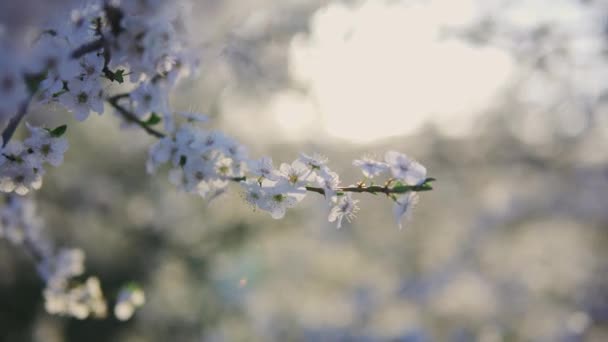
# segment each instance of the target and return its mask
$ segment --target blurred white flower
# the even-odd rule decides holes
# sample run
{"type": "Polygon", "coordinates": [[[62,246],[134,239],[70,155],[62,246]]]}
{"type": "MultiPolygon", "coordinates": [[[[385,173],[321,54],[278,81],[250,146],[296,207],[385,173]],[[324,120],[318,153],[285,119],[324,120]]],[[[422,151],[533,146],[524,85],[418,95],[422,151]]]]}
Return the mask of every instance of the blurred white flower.
{"type": "Polygon", "coordinates": [[[30,149],[32,154],[41,160],[50,164],[56,167],[63,163],[64,155],[68,148],[68,143],[66,139],[61,137],[53,137],[48,130],[38,127],[30,125],[26,123],[26,125],[31,135],[24,142],[25,146],[30,149]]]}
{"type": "Polygon", "coordinates": [[[356,213],[359,209],[358,205],[357,207],[358,200],[354,200],[351,193],[347,193],[342,196],[337,197],[334,202],[335,204],[332,208],[328,217],[328,222],[333,222],[337,221],[337,228],[341,228],[343,218],[345,218],[350,222],[354,218],[356,213]]]}
{"type": "Polygon", "coordinates": [[[122,288],[119,293],[118,297],[117,302],[114,308],[114,313],[117,318],[122,321],[125,321],[131,318],[137,308],[141,306],[145,303],[145,296],[143,291],[140,287],[133,285],[129,285],[122,288]]]}
{"type": "Polygon", "coordinates": [[[402,221],[410,218],[413,210],[417,204],[419,199],[417,193],[413,192],[408,192],[398,198],[395,202],[393,209],[393,214],[396,221],[400,229],[403,229],[402,221]]]}
{"type": "Polygon", "coordinates": [[[319,170],[323,167],[325,166],[329,159],[324,156],[317,153],[310,155],[304,153],[300,153],[300,157],[298,160],[300,161],[312,170],[319,170]]]}
{"type": "Polygon", "coordinates": [[[383,162],[377,161],[369,157],[364,157],[361,159],[353,161],[353,166],[360,167],[362,172],[365,177],[370,179],[383,173],[389,168],[387,164],[383,162]]]}
{"type": "Polygon", "coordinates": [[[268,157],[263,157],[258,160],[250,160],[248,163],[249,168],[249,172],[253,175],[257,177],[263,177],[269,180],[276,181],[279,179],[279,175],[276,169],[274,169],[272,158],[268,157]]]}
{"type": "Polygon", "coordinates": [[[133,91],[129,95],[134,104],[133,109],[134,113],[141,117],[153,112],[157,113],[161,113],[165,111],[167,106],[166,96],[167,92],[159,83],[144,82],[133,91]]]}
{"type": "Polygon", "coordinates": [[[423,183],[426,178],[427,172],[425,167],[416,161],[401,153],[394,151],[388,151],[385,155],[385,161],[389,166],[394,178],[401,180],[410,185],[419,185],[423,183]]]}
{"type": "Polygon", "coordinates": [[[170,160],[172,153],[175,148],[175,144],[172,138],[168,137],[164,137],[151,146],[149,152],[148,159],[146,165],[146,169],[149,174],[154,174],[157,168],[162,164],[166,163],[170,160]]]}
{"type": "Polygon", "coordinates": [[[326,200],[331,201],[336,194],[336,190],[340,183],[339,175],[337,173],[330,170],[326,167],[325,167],[315,174],[317,174],[315,181],[316,185],[317,185],[323,189],[326,200]]]}
{"type": "Polygon", "coordinates": [[[103,90],[98,82],[86,82],[79,79],[76,79],[68,81],[68,87],[69,91],[58,97],[60,103],[64,105],[68,110],[74,113],[76,120],[83,121],[87,119],[91,111],[102,114],[104,105],[103,90]]]}

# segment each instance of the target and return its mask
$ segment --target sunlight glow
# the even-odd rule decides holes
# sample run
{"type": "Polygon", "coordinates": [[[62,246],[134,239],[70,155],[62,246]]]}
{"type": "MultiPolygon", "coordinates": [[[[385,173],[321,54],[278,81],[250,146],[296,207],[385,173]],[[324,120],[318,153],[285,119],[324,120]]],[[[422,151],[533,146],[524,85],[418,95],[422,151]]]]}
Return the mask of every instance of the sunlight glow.
{"type": "MultiPolygon", "coordinates": [[[[335,3],[319,10],[312,19],[310,34],[298,36],[292,41],[290,52],[290,72],[295,80],[308,88],[311,103],[315,103],[326,131],[333,136],[363,143],[386,137],[413,133],[427,123],[435,124],[445,133],[454,135],[467,134],[478,114],[489,106],[497,92],[507,83],[515,64],[504,51],[487,47],[477,47],[460,40],[441,37],[446,28],[460,27],[471,22],[476,16],[474,3],[470,0],[411,2],[389,2],[368,0],[355,7],[335,3]]],[[[291,131],[300,126],[297,120],[289,123],[291,131]]]]}

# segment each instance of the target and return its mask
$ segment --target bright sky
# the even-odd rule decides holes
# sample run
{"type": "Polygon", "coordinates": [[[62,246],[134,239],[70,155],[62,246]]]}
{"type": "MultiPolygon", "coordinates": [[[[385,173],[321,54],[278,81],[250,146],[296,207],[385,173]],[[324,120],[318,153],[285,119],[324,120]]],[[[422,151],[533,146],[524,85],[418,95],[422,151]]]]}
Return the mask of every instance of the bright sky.
{"type": "MultiPolygon", "coordinates": [[[[290,51],[290,70],[293,80],[305,86],[307,93],[303,95],[290,91],[278,94],[269,107],[282,129],[295,137],[305,136],[311,125],[321,122],[328,134],[355,142],[363,143],[391,136],[413,133],[426,124],[434,124],[444,133],[450,135],[466,135],[482,112],[490,107],[508,83],[516,68],[516,63],[506,51],[496,48],[475,46],[458,39],[440,39],[445,28],[463,27],[475,21],[481,11],[505,1],[443,0],[394,1],[366,0],[355,6],[347,6],[336,2],[319,10],[310,21],[311,33],[293,38],[290,51]]],[[[518,26],[524,28],[541,20],[573,23],[584,19],[579,6],[568,0],[530,0],[508,8],[500,14],[518,26]]]]}

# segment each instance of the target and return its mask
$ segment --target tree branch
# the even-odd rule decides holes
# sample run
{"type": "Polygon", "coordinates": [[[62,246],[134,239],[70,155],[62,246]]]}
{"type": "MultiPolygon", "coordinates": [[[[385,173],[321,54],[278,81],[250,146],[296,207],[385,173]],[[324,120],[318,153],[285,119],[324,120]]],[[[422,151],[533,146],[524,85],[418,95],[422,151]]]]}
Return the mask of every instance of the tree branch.
{"type": "MultiPolygon", "coordinates": [[[[371,186],[341,187],[335,188],[336,192],[368,193],[374,194],[381,193],[388,195],[393,194],[401,194],[409,192],[421,192],[433,190],[431,186],[426,183],[431,179],[426,179],[421,185],[411,186],[396,186],[391,188],[387,186],[371,186]]],[[[307,186],[306,190],[311,192],[315,192],[320,194],[325,195],[325,192],[323,188],[313,187],[307,186]]]]}
{"type": "MultiPolygon", "coordinates": [[[[436,179],[432,178],[426,178],[422,184],[413,186],[405,185],[399,185],[391,188],[387,185],[383,186],[359,186],[339,187],[334,190],[338,193],[343,192],[362,193],[368,193],[375,194],[380,193],[388,195],[395,194],[401,194],[409,192],[423,192],[432,190],[432,186],[428,184],[436,179]]],[[[323,195],[325,195],[325,189],[317,187],[306,186],[306,191],[313,192],[323,195]]],[[[230,181],[237,182],[245,181],[248,179],[244,176],[242,177],[234,177],[229,179],[230,181]]]]}
{"type": "Polygon", "coordinates": [[[137,125],[143,129],[149,134],[159,139],[165,137],[165,134],[159,131],[152,128],[134,114],[119,104],[118,105],[118,101],[122,98],[128,97],[128,94],[120,94],[107,99],[108,103],[118,111],[118,113],[122,115],[124,119],[128,121],[137,125]]]}
{"type": "Polygon", "coordinates": [[[17,114],[11,118],[8,124],[5,128],[2,133],[2,147],[6,146],[6,145],[10,140],[15,132],[20,122],[27,113],[27,112],[32,96],[29,96],[20,106],[17,114]]]}
{"type": "Polygon", "coordinates": [[[89,53],[97,51],[102,48],[106,45],[105,38],[101,37],[96,40],[84,44],[78,48],[73,51],[70,55],[72,59],[77,59],[89,53]]]}
{"type": "MultiPolygon", "coordinates": [[[[407,185],[399,185],[391,188],[388,183],[384,186],[361,186],[339,187],[335,189],[338,192],[367,193],[376,194],[381,193],[388,196],[392,194],[401,194],[409,192],[421,192],[433,190],[429,183],[435,180],[434,178],[427,178],[422,184],[413,186],[407,185]]],[[[114,95],[106,100],[126,119],[126,120],[136,124],[145,130],[149,134],[158,138],[162,138],[166,136],[165,134],[152,128],[134,114],[129,111],[117,103],[120,99],[130,96],[126,93],[114,95]]],[[[318,187],[306,186],[307,191],[325,195],[324,189],[318,187]]],[[[241,177],[234,177],[227,179],[234,182],[240,182],[245,181],[248,179],[245,176],[241,177]]]]}
{"type": "MultiPolygon", "coordinates": [[[[27,113],[30,101],[33,97],[36,90],[30,89],[30,94],[26,100],[20,105],[18,113],[12,117],[2,133],[2,147],[6,146],[12,137],[20,123],[27,113]]],[[[94,52],[106,46],[106,41],[104,37],[102,37],[94,41],[84,44],[76,49],[71,53],[70,57],[74,59],[80,58],[88,53],[94,52]]],[[[107,69],[107,57],[104,68],[107,69]]],[[[38,75],[37,76],[46,75],[45,72],[38,75]]],[[[45,77],[43,76],[41,82],[45,77]]]]}

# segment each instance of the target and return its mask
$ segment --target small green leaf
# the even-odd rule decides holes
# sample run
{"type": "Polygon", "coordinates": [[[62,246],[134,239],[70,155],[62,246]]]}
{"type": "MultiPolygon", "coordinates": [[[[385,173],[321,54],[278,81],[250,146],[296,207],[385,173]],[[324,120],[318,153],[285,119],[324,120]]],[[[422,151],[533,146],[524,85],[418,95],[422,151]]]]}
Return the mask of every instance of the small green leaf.
{"type": "Polygon", "coordinates": [[[62,137],[60,136],[64,135],[67,130],[67,125],[62,125],[50,130],[52,129],[46,129],[50,134],[52,137],[57,138],[62,137]]]}
{"type": "Polygon", "coordinates": [[[180,158],[180,166],[183,167],[186,165],[187,161],[187,157],[182,155],[180,158]]]}
{"type": "Polygon", "coordinates": [[[125,70],[123,69],[119,69],[114,72],[114,80],[121,84],[124,82],[124,74],[125,70]]]}
{"type": "Polygon", "coordinates": [[[111,81],[113,82],[115,81],[119,83],[123,83],[124,82],[125,70],[123,69],[119,69],[115,71],[111,71],[108,67],[104,67],[103,72],[105,77],[111,81]]]}
{"type": "Polygon", "coordinates": [[[436,179],[434,178],[431,177],[427,178],[424,182],[424,183],[428,183],[436,181],[436,179]]]}
{"type": "Polygon", "coordinates": [[[143,123],[148,126],[152,126],[157,124],[161,122],[162,119],[157,114],[153,112],[149,118],[143,123]]]}
{"type": "Polygon", "coordinates": [[[123,287],[131,291],[140,290],[141,288],[141,286],[136,282],[132,281],[128,283],[123,287]]]}

